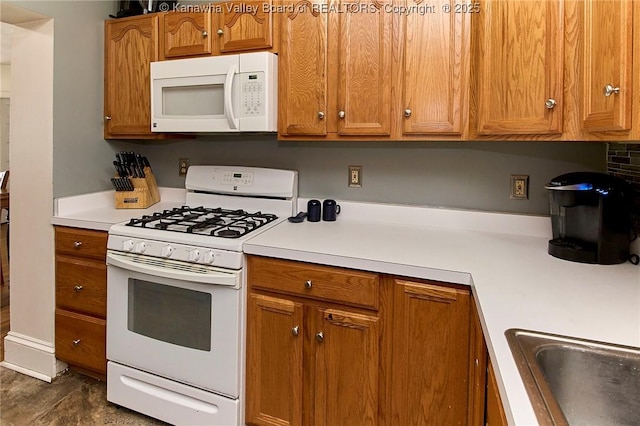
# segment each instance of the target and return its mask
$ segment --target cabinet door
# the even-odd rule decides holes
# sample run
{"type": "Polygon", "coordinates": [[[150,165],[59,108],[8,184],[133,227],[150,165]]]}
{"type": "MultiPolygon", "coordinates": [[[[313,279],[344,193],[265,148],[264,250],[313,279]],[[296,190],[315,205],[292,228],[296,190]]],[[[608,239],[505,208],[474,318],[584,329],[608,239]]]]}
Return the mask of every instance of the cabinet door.
{"type": "Polygon", "coordinates": [[[279,14],[281,33],[281,41],[279,53],[279,133],[283,135],[327,135],[327,48],[328,22],[326,13],[312,13],[306,9],[307,0],[296,1],[283,5],[293,10],[279,14]]]}
{"type": "Polygon", "coordinates": [[[132,137],[148,136],[152,137],[150,115],[150,62],[158,60],[158,16],[154,14],[109,21],[105,23],[105,139],[127,136],[132,137]]]}
{"type": "Polygon", "coordinates": [[[563,88],[563,57],[564,35],[563,2],[559,0],[487,0],[480,3],[481,11],[473,16],[478,23],[475,33],[478,45],[477,60],[477,133],[483,135],[528,134],[558,134],[562,132],[563,88]]]}
{"type": "Polygon", "coordinates": [[[212,54],[212,38],[216,36],[211,33],[211,15],[209,11],[203,12],[184,13],[176,12],[163,14],[162,39],[162,44],[161,48],[164,58],[173,58],[212,54]]]}
{"type": "Polygon", "coordinates": [[[105,320],[60,309],[55,310],[55,343],[56,357],[71,364],[106,376],[106,324],[105,320]]]}
{"type": "Polygon", "coordinates": [[[378,317],[331,309],[309,307],[316,312],[310,314],[311,323],[309,331],[315,333],[313,341],[316,350],[311,352],[311,370],[315,372],[313,415],[313,425],[318,426],[349,425],[377,425],[378,419],[379,329],[378,317]]]}
{"type": "Polygon", "coordinates": [[[56,303],[58,307],[99,317],[106,318],[106,263],[104,259],[100,262],[57,255],[55,267],[56,291],[56,303]]]}
{"type": "Polygon", "coordinates": [[[390,134],[391,110],[391,32],[392,14],[384,12],[383,3],[376,0],[367,0],[360,3],[340,0],[337,16],[339,24],[339,35],[333,40],[337,43],[338,89],[338,134],[343,135],[374,135],[385,136],[390,134]]]}
{"type": "MultiPolygon", "coordinates": [[[[418,13],[400,14],[400,25],[395,34],[400,42],[399,50],[402,55],[400,70],[402,78],[402,117],[397,118],[403,120],[403,134],[461,134],[466,120],[468,105],[470,20],[473,9],[466,13],[443,13],[447,6],[453,12],[454,8],[463,5],[451,0],[441,0],[429,3],[437,13],[427,16],[418,13]]],[[[421,0],[405,0],[404,5],[408,10],[419,7],[421,0]]],[[[468,4],[472,8],[478,5],[468,4]]]]}
{"type": "Polygon", "coordinates": [[[486,415],[485,422],[487,426],[506,426],[508,424],[502,403],[497,382],[492,364],[489,362],[487,370],[487,388],[486,411],[486,415]]]}
{"type": "Polygon", "coordinates": [[[220,52],[227,53],[261,49],[271,49],[273,45],[273,14],[269,13],[271,2],[272,1],[234,1],[221,3],[221,11],[217,14],[218,26],[217,33],[219,38],[220,52]]]}
{"type": "Polygon", "coordinates": [[[602,131],[629,130],[631,126],[632,92],[632,82],[633,0],[614,0],[610,1],[588,0],[584,2],[584,33],[583,37],[584,57],[583,88],[584,95],[583,104],[584,117],[583,126],[586,131],[602,131]]]}
{"type": "Polygon", "coordinates": [[[392,394],[394,423],[404,425],[469,425],[468,415],[469,371],[470,296],[468,291],[436,285],[410,282],[396,279],[394,291],[393,361],[392,372],[393,387],[392,394]]]}
{"type": "Polygon", "coordinates": [[[250,293],[248,304],[247,341],[247,399],[246,418],[249,425],[302,425],[303,382],[302,378],[303,364],[303,341],[304,337],[303,310],[300,304],[284,299],[250,293]]]}

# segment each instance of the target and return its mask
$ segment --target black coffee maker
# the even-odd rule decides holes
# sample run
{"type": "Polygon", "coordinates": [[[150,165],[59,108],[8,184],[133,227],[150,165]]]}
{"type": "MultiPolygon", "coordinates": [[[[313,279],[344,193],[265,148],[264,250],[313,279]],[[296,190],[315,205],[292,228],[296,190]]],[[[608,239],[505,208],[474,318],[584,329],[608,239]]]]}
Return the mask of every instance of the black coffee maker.
{"type": "Polygon", "coordinates": [[[561,175],[551,180],[545,188],[549,190],[553,239],[548,242],[548,253],[555,257],[571,261],[596,264],[617,264],[629,260],[629,248],[631,232],[631,205],[632,187],[622,179],[602,173],[588,172],[578,172],[561,175]]]}

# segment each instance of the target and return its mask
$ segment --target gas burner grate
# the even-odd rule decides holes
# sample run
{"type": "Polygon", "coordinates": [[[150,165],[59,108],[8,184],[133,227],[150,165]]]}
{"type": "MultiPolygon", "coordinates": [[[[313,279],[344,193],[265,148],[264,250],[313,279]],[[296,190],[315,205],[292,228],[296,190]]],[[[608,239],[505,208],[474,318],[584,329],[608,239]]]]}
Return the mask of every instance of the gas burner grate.
{"type": "Polygon", "coordinates": [[[277,219],[277,215],[259,212],[249,213],[243,210],[233,210],[218,208],[192,207],[184,206],[132,219],[125,226],[129,226],[163,230],[176,232],[206,235],[224,238],[238,238],[264,225],[277,219]]]}

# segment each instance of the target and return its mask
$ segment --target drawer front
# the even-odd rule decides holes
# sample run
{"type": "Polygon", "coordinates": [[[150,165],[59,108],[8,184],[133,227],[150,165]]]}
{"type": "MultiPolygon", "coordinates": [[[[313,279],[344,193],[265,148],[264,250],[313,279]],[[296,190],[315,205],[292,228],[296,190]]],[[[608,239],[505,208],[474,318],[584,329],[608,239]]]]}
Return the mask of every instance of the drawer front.
{"type": "Polygon", "coordinates": [[[108,234],[104,231],[98,231],[75,228],[60,227],[56,227],[55,238],[56,253],[61,254],[93,258],[100,260],[105,260],[108,234]]]}
{"type": "Polygon", "coordinates": [[[336,302],[374,309],[378,309],[379,303],[379,278],[378,274],[349,269],[326,266],[284,260],[250,256],[248,260],[248,282],[251,288],[257,288],[290,294],[302,297],[336,302]]]}
{"type": "Polygon", "coordinates": [[[71,364],[101,373],[106,375],[106,321],[104,320],[67,311],[60,309],[56,309],[55,337],[56,357],[71,364]]]}
{"type": "Polygon", "coordinates": [[[62,308],[100,317],[106,318],[106,264],[97,261],[71,258],[63,256],[56,256],[56,305],[62,308]]]}

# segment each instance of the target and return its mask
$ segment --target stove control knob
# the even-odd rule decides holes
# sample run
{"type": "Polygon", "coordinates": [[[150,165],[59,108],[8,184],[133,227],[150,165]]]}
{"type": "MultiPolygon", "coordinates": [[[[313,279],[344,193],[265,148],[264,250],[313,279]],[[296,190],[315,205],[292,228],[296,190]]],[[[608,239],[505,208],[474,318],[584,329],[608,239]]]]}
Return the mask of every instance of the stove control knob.
{"type": "Polygon", "coordinates": [[[144,253],[146,249],[146,242],[139,242],[135,247],[135,252],[138,253],[144,253]]]}
{"type": "Polygon", "coordinates": [[[168,245],[164,247],[163,247],[161,251],[161,255],[164,257],[170,257],[172,254],[174,250],[174,249],[172,246],[168,245]]]}
{"type": "Polygon", "coordinates": [[[188,257],[189,261],[194,262],[198,261],[200,258],[200,250],[196,249],[194,249],[189,252],[189,256],[188,257]]]}
{"type": "Polygon", "coordinates": [[[123,243],[123,250],[129,252],[133,250],[134,246],[134,241],[132,240],[128,240],[123,243]]]}
{"type": "Polygon", "coordinates": [[[209,251],[206,256],[205,258],[205,262],[210,264],[214,262],[215,260],[215,254],[213,251],[209,251]]]}

